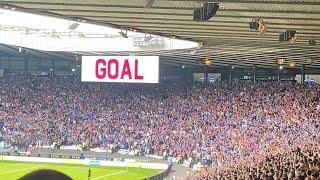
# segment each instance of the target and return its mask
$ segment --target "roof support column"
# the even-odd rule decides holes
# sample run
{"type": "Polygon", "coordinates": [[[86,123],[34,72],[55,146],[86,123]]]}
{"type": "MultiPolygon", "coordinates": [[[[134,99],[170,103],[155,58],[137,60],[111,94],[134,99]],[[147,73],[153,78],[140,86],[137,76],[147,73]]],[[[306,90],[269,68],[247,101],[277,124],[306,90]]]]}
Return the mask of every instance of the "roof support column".
{"type": "Polygon", "coordinates": [[[25,77],[28,77],[29,71],[29,57],[27,51],[28,50],[24,50],[23,52],[24,56],[24,73],[25,77]]]}
{"type": "Polygon", "coordinates": [[[204,65],[204,83],[207,84],[208,82],[208,66],[206,65],[204,65]]]}
{"type": "Polygon", "coordinates": [[[52,79],[54,78],[55,74],[55,62],[53,56],[51,56],[51,62],[50,67],[50,71],[52,79]]]}
{"type": "Polygon", "coordinates": [[[301,69],[301,83],[304,83],[305,81],[305,64],[302,64],[301,69]]]}
{"type": "Polygon", "coordinates": [[[229,83],[233,82],[232,81],[232,69],[233,69],[231,64],[229,64],[229,83]]]}
{"type": "Polygon", "coordinates": [[[8,57],[8,70],[11,74],[11,59],[12,58],[8,57]]]}
{"type": "Polygon", "coordinates": [[[256,82],[257,70],[257,65],[253,65],[253,82],[255,83],[256,82]]]}
{"type": "Polygon", "coordinates": [[[280,72],[281,72],[280,66],[278,66],[277,71],[277,81],[280,82],[281,80],[280,72]]]}

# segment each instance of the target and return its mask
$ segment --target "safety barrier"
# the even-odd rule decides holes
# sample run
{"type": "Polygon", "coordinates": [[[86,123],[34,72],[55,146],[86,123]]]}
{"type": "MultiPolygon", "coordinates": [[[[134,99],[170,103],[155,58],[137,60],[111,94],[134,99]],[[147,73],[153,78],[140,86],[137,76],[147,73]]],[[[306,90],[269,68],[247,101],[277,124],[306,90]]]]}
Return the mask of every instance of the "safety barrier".
{"type": "Polygon", "coordinates": [[[149,169],[153,169],[164,170],[168,168],[168,165],[163,163],[156,163],[136,162],[132,162],[122,161],[124,162],[116,161],[95,160],[87,159],[62,159],[54,158],[34,157],[30,157],[10,156],[0,156],[0,160],[9,161],[33,162],[48,163],[74,164],[87,165],[103,166],[116,167],[135,167],[149,169]]]}

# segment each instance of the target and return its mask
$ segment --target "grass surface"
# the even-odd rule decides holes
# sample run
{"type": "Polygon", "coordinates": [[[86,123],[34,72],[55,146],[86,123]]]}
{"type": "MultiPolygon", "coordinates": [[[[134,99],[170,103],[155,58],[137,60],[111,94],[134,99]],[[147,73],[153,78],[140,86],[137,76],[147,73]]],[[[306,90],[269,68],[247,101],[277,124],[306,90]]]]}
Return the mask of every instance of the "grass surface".
{"type": "Polygon", "coordinates": [[[157,170],[127,167],[103,167],[91,166],[77,165],[63,164],[41,163],[19,162],[0,161],[0,180],[14,180],[18,179],[24,175],[35,170],[40,169],[51,169],[59,171],[65,173],[73,179],[78,180],[87,180],[88,172],[89,166],[91,170],[91,180],[130,180],[141,179],[155,175],[159,174],[160,170],[157,170]]]}

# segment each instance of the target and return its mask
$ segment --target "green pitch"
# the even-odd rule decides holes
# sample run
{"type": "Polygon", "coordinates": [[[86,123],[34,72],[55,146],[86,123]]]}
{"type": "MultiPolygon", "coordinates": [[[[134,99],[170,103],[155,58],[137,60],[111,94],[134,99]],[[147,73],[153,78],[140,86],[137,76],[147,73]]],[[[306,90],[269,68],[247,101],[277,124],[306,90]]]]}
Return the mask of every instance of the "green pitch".
{"type": "MultiPolygon", "coordinates": [[[[28,173],[38,169],[51,169],[59,171],[65,173],[73,179],[78,180],[87,180],[89,166],[78,165],[62,164],[41,163],[19,162],[0,161],[0,180],[15,180],[19,178],[28,173]]],[[[104,167],[90,166],[91,172],[91,180],[106,180],[104,179],[113,180],[130,180],[141,179],[149,177],[160,173],[160,170],[155,170],[138,168],[126,167],[104,167]]]]}

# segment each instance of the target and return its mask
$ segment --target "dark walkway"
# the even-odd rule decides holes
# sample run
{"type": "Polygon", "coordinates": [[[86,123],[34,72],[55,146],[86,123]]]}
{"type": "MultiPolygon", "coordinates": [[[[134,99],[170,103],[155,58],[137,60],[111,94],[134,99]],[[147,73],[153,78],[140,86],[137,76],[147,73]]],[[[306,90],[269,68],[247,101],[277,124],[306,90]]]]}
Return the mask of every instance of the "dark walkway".
{"type": "Polygon", "coordinates": [[[174,166],[175,172],[171,172],[167,178],[165,179],[168,180],[174,180],[174,176],[176,180],[182,180],[186,179],[187,175],[188,168],[187,167],[175,164],[174,166]]]}

